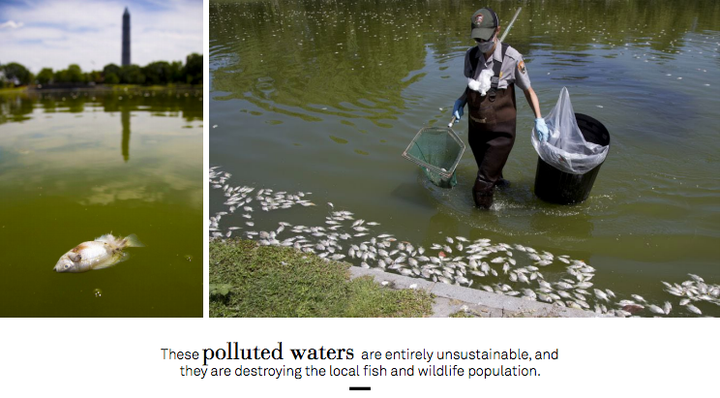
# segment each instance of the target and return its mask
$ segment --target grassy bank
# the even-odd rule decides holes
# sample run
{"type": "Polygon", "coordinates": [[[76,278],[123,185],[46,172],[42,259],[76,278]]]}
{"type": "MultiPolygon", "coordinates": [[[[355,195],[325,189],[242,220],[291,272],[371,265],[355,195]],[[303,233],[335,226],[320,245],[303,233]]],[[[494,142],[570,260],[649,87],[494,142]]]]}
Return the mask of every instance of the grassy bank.
{"type": "Polygon", "coordinates": [[[324,260],[316,256],[300,252],[291,248],[259,246],[254,241],[234,240],[215,240],[210,242],[210,283],[211,289],[210,316],[215,317],[418,317],[431,315],[432,296],[423,291],[407,290],[393,290],[377,284],[370,278],[349,279],[348,264],[324,260]]]}
{"type": "Polygon", "coordinates": [[[21,86],[23,87],[11,88],[0,88],[0,95],[21,93],[27,91],[27,87],[25,86],[21,86]]]}
{"type": "Polygon", "coordinates": [[[202,84],[198,85],[178,84],[173,83],[165,85],[157,85],[147,86],[139,85],[119,84],[115,85],[99,86],[100,87],[106,87],[114,91],[141,90],[157,91],[161,91],[170,89],[181,90],[202,90],[203,86],[202,84]]]}
{"type": "Polygon", "coordinates": [[[0,88],[0,95],[11,94],[16,94],[26,92],[33,92],[37,93],[41,92],[58,91],[91,91],[114,92],[137,91],[153,91],[176,90],[202,90],[203,85],[173,84],[148,86],[140,85],[121,84],[113,85],[106,85],[88,86],[84,85],[75,87],[60,87],[56,88],[50,87],[39,90],[25,86],[13,88],[0,88]]]}

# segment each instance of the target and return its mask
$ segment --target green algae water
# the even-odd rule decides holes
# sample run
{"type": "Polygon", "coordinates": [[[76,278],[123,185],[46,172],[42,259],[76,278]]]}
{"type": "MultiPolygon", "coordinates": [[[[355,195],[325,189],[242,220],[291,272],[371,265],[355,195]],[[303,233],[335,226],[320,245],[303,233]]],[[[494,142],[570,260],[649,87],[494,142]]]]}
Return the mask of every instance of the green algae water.
{"type": "Polygon", "coordinates": [[[71,316],[75,317],[94,316],[202,316],[202,122],[202,90],[154,90],[130,89],[116,92],[100,90],[63,92],[42,90],[0,95],[0,266],[3,275],[0,281],[0,316],[71,316]],[[84,241],[89,241],[108,233],[123,237],[134,233],[145,247],[126,249],[128,259],[110,268],[74,274],[53,272],[53,267],[62,255],[84,241]]]}
{"type": "MultiPolygon", "coordinates": [[[[489,212],[474,209],[471,190],[477,167],[468,149],[457,170],[458,185],[449,190],[432,186],[417,167],[399,156],[422,127],[448,125],[453,103],[467,84],[462,74],[465,51],[475,43],[469,38],[469,18],[482,5],[453,2],[377,1],[329,2],[307,1],[216,1],[210,3],[210,164],[232,174],[229,185],[305,193],[317,206],[299,206],[274,212],[253,211],[251,227],[240,211],[223,216],[219,226],[224,237],[230,226],[239,226],[232,236],[278,229],[278,223],[323,225],[330,208],[352,211],[356,217],[381,223],[373,232],[393,234],[397,239],[426,247],[456,236],[520,245],[586,262],[595,268],[594,286],[612,290],[622,299],[636,293],[660,305],[667,300],[675,306],[670,316],[692,316],[661,283],[682,284],[694,273],[710,284],[720,284],[720,142],[717,135],[720,79],[720,4],[714,1],[538,2],[488,2],[505,26],[520,5],[523,9],[505,41],[521,51],[545,116],[555,104],[562,87],[568,88],[575,112],[587,114],[603,123],[611,134],[611,147],[587,201],[569,207],[545,203],[533,194],[537,155],[529,141],[534,117],[521,93],[517,93],[518,123],[516,143],[503,173],[513,185],[496,193],[496,203],[489,212]]],[[[228,210],[222,190],[211,190],[210,215],[228,210]]],[[[720,316],[720,307],[714,303],[695,302],[704,315],[720,316]]],[[[546,278],[563,273],[564,265],[559,262],[542,269],[546,278]]],[[[467,142],[467,119],[453,128],[467,142]]],[[[474,288],[488,282],[476,277],[474,288]]]]}

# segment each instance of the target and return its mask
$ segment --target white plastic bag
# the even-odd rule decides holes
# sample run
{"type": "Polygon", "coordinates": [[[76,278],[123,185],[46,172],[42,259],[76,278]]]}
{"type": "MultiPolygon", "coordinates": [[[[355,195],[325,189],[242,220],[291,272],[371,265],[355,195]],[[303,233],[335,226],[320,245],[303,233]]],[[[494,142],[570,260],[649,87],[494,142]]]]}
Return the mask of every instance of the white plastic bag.
{"type": "Polygon", "coordinates": [[[532,143],[537,153],[543,161],[564,172],[574,174],[584,174],[602,163],[606,158],[609,147],[586,141],[577,123],[567,88],[563,87],[556,105],[544,119],[550,133],[548,142],[539,142],[534,127],[532,133],[532,143]]]}
{"type": "Polygon", "coordinates": [[[481,70],[481,72],[477,80],[468,77],[468,86],[471,90],[480,92],[481,96],[485,96],[487,92],[491,87],[491,79],[494,74],[493,70],[487,69],[481,70]]]}

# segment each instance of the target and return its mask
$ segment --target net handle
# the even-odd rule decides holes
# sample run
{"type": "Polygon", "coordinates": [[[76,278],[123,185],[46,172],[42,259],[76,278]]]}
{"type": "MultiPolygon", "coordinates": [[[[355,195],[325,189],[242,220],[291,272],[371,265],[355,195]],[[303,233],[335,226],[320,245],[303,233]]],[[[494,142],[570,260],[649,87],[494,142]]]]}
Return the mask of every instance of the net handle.
{"type": "Polygon", "coordinates": [[[522,9],[522,7],[519,7],[515,14],[510,23],[505,30],[503,35],[502,36],[501,35],[500,42],[504,42],[505,37],[506,37],[509,32],[522,9]]]}

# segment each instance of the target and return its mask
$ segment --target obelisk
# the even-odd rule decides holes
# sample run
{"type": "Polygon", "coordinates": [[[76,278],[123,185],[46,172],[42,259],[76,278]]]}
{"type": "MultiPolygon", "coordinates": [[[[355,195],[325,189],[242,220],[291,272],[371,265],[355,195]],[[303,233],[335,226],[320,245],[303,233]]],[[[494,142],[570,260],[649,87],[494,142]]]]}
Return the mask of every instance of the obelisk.
{"type": "Polygon", "coordinates": [[[128,10],[126,6],[123,16],[122,37],[122,61],[121,66],[131,65],[130,56],[130,15],[128,10]]]}

